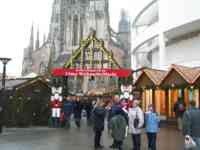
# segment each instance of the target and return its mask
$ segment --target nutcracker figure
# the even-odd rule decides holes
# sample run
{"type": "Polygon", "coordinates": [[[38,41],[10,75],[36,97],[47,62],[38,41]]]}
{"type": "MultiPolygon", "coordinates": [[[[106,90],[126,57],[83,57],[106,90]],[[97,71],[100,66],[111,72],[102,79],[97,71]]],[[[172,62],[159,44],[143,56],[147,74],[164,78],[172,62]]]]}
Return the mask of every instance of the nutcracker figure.
{"type": "Polygon", "coordinates": [[[53,87],[52,88],[52,94],[50,104],[51,110],[51,114],[53,125],[53,127],[59,127],[59,121],[61,113],[62,103],[62,95],[61,97],[62,91],[62,87],[57,87],[59,88],[53,87]]]}
{"type": "Polygon", "coordinates": [[[121,85],[121,89],[122,95],[121,93],[120,98],[122,101],[121,100],[122,106],[124,111],[128,110],[131,106],[132,108],[133,97],[132,92],[133,88],[132,90],[132,85],[121,85]]]}

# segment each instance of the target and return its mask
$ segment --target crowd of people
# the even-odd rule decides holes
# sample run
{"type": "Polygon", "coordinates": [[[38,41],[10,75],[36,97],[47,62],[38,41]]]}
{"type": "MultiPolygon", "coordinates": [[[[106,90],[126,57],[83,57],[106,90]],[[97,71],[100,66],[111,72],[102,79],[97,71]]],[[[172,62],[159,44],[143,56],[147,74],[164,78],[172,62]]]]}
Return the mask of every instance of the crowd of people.
{"type": "Polygon", "coordinates": [[[61,116],[59,120],[53,120],[53,126],[55,127],[61,126],[65,126],[68,130],[71,125],[71,117],[73,114],[74,121],[78,129],[81,127],[81,123],[82,113],[85,109],[85,117],[86,115],[88,125],[92,125],[94,132],[94,149],[101,149],[104,147],[101,143],[101,137],[105,127],[105,121],[107,117],[107,121],[108,127],[107,125],[109,135],[113,138],[113,142],[109,148],[123,150],[123,142],[126,137],[130,133],[132,137],[133,147],[134,150],[140,150],[141,140],[141,132],[144,127],[144,121],[148,137],[149,142],[148,147],[152,150],[156,150],[156,134],[158,131],[159,117],[154,111],[153,105],[149,105],[149,111],[145,113],[142,110],[139,106],[140,100],[129,101],[122,99],[116,94],[113,98],[109,99],[98,98],[94,101],[91,99],[81,99],[81,97],[75,96],[68,96],[64,97],[62,103],[61,116]]]}
{"type": "MultiPolygon", "coordinates": [[[[75,96],[68,96],[64,97],[62,104],[61,117],[59,121],[60,125],[65,126],[68,130],[71,125],[71,117],[73,114],[74,121],[78,129],[81,127],[81,123],[82,113],[85,109],[85,117],[86,115],[88,126],[92,125],[94,133],[94,150],[101,149],[104,147],[101,143],[101,139],[102,133],[105,128],[105,121],[107,118],[107,122],[108,134],[113,138],[113,143],[109,147],[113,149],[123,150],[123,145],[124,141],[128,134],[130,134],[132,139],[132,144],[133,150],[141,150],[141,135],[145,130],[148,141],[148,150],[156,150],[157,133],[159,132],[160,124],[160,119],[159,115],[155,111],[154,107],[151,103],[148,107],[148,111],[144,112],[140,107],[140,100],[135,99],[131,101],[124,99],[120,99],[119,95],[115,95],[112,99],[97,98],[97,100],[91,99],[81,99],[81,97],[75,96]]],[[[177,119],[177,126],[179,130],[183,132],[183,134],[186,138],[185,145],[191,145],[191,142],[196,143],[193,146],[199,150],[200,140],[200,110],[195,107],[195,103],[192,101],[188,110],[180,98],[174,105],[174,111],[176,115],[177,119]]],[[[57,128],[58,121],[57,123],[53,123],[57,128]]]]}

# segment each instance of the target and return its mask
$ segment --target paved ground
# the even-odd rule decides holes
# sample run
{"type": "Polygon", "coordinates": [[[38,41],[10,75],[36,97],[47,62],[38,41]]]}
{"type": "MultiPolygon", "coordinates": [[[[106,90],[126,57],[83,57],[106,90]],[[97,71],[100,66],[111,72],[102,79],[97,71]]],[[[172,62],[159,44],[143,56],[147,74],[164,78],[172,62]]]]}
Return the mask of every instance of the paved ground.
{"type": "MultiPolygon", "coordinates": [[[[74,124],[70,130],[62,129],[55,129],[44,127],[22,128],[14,128],[4,129],[4,133],[0,135],[0,149],[3,150],[93,150],[93,133],[91,128],[87,127],[85,123],[83,123],[81,128],[77,129],[74,124]]],[[[182,135],[178,132],[172,127],[170,128],[162,128],[158,136],[158,150],[183,150],[182,135]]],[[[108,136],[106,130],[103,136],[102,143],[105,147],[104,150],[110,150],[108,148],[112,141],[110,137],[108,136]]],[[[125,150],[131,150],[131,141],[129,136],[125,142],[125,150]]],[[[142,136],[142,150],[147,150],[146,145],[146,137],[144,133],[142,136]]]]}

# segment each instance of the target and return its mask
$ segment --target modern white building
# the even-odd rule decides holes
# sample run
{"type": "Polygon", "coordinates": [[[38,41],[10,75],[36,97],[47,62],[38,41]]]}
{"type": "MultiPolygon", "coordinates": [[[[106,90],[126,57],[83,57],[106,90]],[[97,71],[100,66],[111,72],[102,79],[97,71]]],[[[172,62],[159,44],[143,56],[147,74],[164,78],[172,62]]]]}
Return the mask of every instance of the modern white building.
{"type": "Polygon", "coordinates": [[[153,0],[141,10],[135,18],[133,22],[132,45],[131,57],[131,61],[132,69],[136,69],[145,66],[158,69],[166,69],[171,64],[176,64],[194,67],[200,66],[200,13],[199,8],[200,4],[200,0],[153,0]]]}

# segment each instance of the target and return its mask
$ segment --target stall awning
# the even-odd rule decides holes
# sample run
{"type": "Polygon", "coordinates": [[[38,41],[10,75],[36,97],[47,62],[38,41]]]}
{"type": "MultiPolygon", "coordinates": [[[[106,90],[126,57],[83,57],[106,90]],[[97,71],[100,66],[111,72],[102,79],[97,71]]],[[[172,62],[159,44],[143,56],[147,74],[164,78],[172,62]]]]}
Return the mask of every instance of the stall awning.
{"type": "Polygon", "coordinates": [[[136,88],[139,89],[143,88],[144,87],[152,88],[160,85],[160,83],[165,76],[166,75],[166,71],[153,69],[147,68],[149,69],[144,69],[140,76],[138,78],[135,83],[136,88]]]}
{"type": "Polygon", "coordinates": [[[192,68],[179,65],[172,64],[170,69],[164,79],[162,80],[161,85],[161,86],[165,87],[176,86],[191,85],[195,82],[195,78],[197,77],[200,72],[199,69],[192,68]]]}

